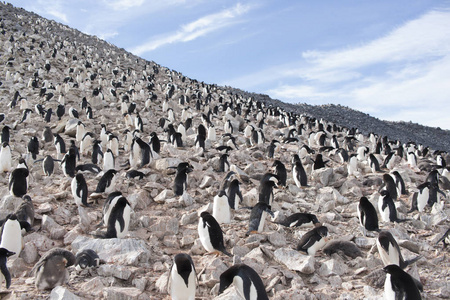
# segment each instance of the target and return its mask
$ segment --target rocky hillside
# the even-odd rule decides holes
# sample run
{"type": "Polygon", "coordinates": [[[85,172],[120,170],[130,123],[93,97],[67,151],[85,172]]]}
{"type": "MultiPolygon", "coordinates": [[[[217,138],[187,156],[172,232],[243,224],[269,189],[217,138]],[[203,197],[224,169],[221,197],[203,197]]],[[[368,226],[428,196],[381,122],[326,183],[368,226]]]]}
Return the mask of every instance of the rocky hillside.
{"type": "MultiPolygon", "coordinates": [[[[357,207],[361,197],[366,195],[376,208],[384,175],[397,170],[405,182],[407,194],[399,196],[396,202],[399,217],[409,219],[404,222],[382,222],[380,213],[380,228],[392,232],[405,259],[422,257],[404,270],[423,284],[423,299],[445,299],[450,297],[448,248],[436,243],[449,227],[448,174],[442,167],[439,186],[443,193],[433,208],[409,212],[413,195],[442,158],[448,162],[448,155],[433,150],[449,150],[449,132],[405,123],[386,123],[347,108],[335,106],[290,105],[230,88],[198,82],[180,73],[142,59],[94,37],[6,4],[0,5],[0,127],[10,127],[9,145],[12,155],[12,167],[4,166],[0,178],[0,220],[17,211],[26,200],[10,193],[9,181],[21,158],[26,158],[29,170],[27,195],[32,199],[35,217],[28,232],[22,231],[24,242],[21,254],[7,259],[12,281],[9,289],[1,282],[0,293],[6,299],[75,299],[168,299],[167,281],[176,253],[187,253],[192,257],[198,277],[196,299],[240,299],[234,285],[218,296],[220,275],[234,264],[245,263],[259,274],[270,299],[379,299],[383,296],[384,265],[376,246],[377,232],[363,235],[357,214],[357,207]],[[88,187],[88,206],[76,204],[71,186],[74,178],[65,175],[58,161],[52,175],[45,174],[39,159],[49,156],[60,160],[53,139],[44,134],[49,132],[62,138],[68,151],[72,141],[81,151],[77,166],[92,164],[93,140],[97,139],[104,153],[117,150],[113,167],[117,172],[113,190],[122,192],[132,208],[129,229],[125,238],[98,238],[107,227],[99,225],[108,193],[96,191],[100,178],[109,166],[102,159],[96,163],[102,172],[82,172],[88,187]],[[235,172],[243,198],[238,208],[232,211],[231,222],[221,224],[226,249],[232,256],[208,254],[201,243],[197,229],[200,211],[213,211],[213,200],[218,194],[229,169],[235,172]],[[64,248],[75,255],[84,249],[92,249],[100,256],[100,266],[81,270],[69,265],[69,281],[61,287],[47,290],[36,289],[32,268],[44,254],[55,248],[64,248]],[[319,250],[314,256],[296,250],[300,240],[312,227],[285,227],[276,223],[297,212],[314,213],[322,225],[328,227],[328,240],[344,240],[359,248],[361,253],[353,259],[339,251],[333,254],[319,250]],[[277,159],[287,168],[287,185],[275,187],[271,209],[275,218],[266,217],[263,230],[249,234],[250,209],[260,201],[259,188],[264,174],[276,172],[273,166],[277,159]],[[135,157],[130,149],[133,136],[148,144],[154,134],[162,140],[159,154],[153,143],[151,159],[147,162],[135,157]],[[175,167],[186,161],[192,168],[186,190],[181,197],[174,193],[175,167]],[[299,155],[307,175],[308,186],[297,186],[292,173],[292,156],[299,155]],[[395,151],[394,160],[374,173],[368,161],[369,153],[382,165],[390,150],[395,151]],[[354,170],[338,153],[355,154],[367,146],[368,153],[359,157],[354,170]],[[325,167],[313,170],[313,162],[319,152],[327,162],[325,167]],[[200,124],[208,131],[204,147],[198,147],[200,124]],[[28,144],[33,137],[38,138],[37,157],[33,158],[28,144]],[[83,122],[85,131],[92,133],[92,142],[77,136],[83,122]],[[183,144],[171,142],[170,125],[183,144]],[[407,159],[406,152],[416,153],[417,165],[407,159]],[[143,178],[127,176],[132,169],[143,173],[143,178]],[[116,150],[113,141],[117,136],[120,147],[116,150]],[[102,123],[109,133],[102,134],[102,123]],[[307,153],[305,145],[314,151],[307,153]],[[228,156],[223,155],[227,146],[228,156]],[[350,131],[355,126],[359,131],[350,131]]],[[[7,145],[3,145],[1,157],[5,156],[7,145]]]]}

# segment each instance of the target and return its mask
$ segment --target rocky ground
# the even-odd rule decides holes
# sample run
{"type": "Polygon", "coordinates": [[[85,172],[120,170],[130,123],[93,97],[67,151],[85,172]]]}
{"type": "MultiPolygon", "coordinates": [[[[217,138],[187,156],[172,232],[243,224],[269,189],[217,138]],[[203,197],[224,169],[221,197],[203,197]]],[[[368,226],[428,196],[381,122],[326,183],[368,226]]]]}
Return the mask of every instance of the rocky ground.
{"type": "MultiPolygon", "coordinates": [[[[264,173],[273,171],[273,160],[267,156],[267,147],[272,139],[282,140],[289,128],[277,118],[267,116],[264,131],[267,141],[260,145],[250,145],[242,130],[247,122],[257,125],[256,104],[247,118],[220,110],[212,117],[218,140],[207,140],[205,152],[195,147],[196,128],[202,122],[201,114],[226,102],[248,105],[248,95],[229,88],[207,85],[188,78],[179,73],[140,59],[103,41],[12,6],[1,4],[0,65],[0,111],[6,115],[0,126],[11,126],[11,146],[14,168],[20,156],[26,155],[26,145],[33,135],[40,139],[39,159],[48,154],[56,158],[55,145],[41,139],[45,126],[50,126],[53,133],[59,133],[68,146],[75,137],[68,111],[71,106],[80,112],[79,118],[98,139],[102,124],[119,138],[122,148],[126,129],[134,130],[134,126],[126,123],[121,111],[122,95],[128,95],[144,122],[143,140],[148,141],[151,132],[156,132],[162,140],[167,135],[159,125],[160,117],[169,118],[165,105],[173,109],[175,129],[183,120],[183,109],[192,116],[193,128],[187,130],[183,148],[164,143],[160,154],[149,164],[139,169],[147,175],[143,180],[126,178],[129,152],[121,148],[115,167],[121,173],[115,187],[126,196],[133,209],[129,235],[123,239],[97,239],[92,235],[102,217],[102,206],[107,195],[92,195],[100,178],[94,174],[85,174],[89,189],[91,207],[79,209],[74,202],[70,188],[71,178],[64,176],[59,165],[52,176],[44,176],[41,164],[29,160],[30,175],[28,192],[34,204],[36,216],[32,232],[24,234],[24,248],[20,256],[8,262],[12,277],[11,287],[7,290],[4,283],[0,288],[1,297],[8,299],[55,299],[63,293],[66,299],[167,299],[166,280],[175,253],[185,252],[192,256],[198,275],[197,299],[239,299],[233,287],[217,296],[219,275],[234,263],[244,262],[256,270],[263,280],[270,299],[382,299],[384,279],[381,269],[383,265],[375,245],[376,235],[363,237],[355,210],[361,196],[366,196],[376,205],[383,174],[397,169],[405,181],[409,195],[401,197],[397,204],[400,215],[412,220],[402,223],[381,223],[380,228],[390,230],[399,243],[403,254],[407,259],[420,254],[422,258],[406,270],[424,284],[423,299],[445,299],[450,297],[450,265],[448,250],[435,243],[449,227],[448,186],[440,185],[446,195],[442,207],[407,214],[412,194],[425,179],[436,159],[432,151],[425,157],[419,157],[419,168],[411,168],[404,159],[398,159],[394,169],[373,173],[365,160],[358,161],[358,173],[349,176],[346,165],[330,152],[322,153],[330,162],[325,169],[313,171],[309,154],[302,159],[308,174],[309,186],[301,189],[295,185],[290,171],[292,154],[297,154],[304,143],[319,152],[319,145],[309,143],[308,136],[316,127],[306,130],[295,143],[282,143],[276,148],[274,158],[283,162],[288,169],[287,187],[275,189],[272,209],[277,215],[275,221],[296,212],[313,212],[329,230],[329,238],[353,241],[362,251],[363,256],[353,259],[335,254],[329,257],[320,251],[313,257],[302,254],[294,249],[302,235],[311,228],[291,229],[280,226],[267,219],[264,232],[247,236],[250,210],[241,207],[254,205],[258,200],[259,180],[264,173]],[[227,249],[232,253],[233,257],[208,255],[199,242],[197,230],[198,212],[205,209],[211,210],[212,202],[226,173],[218,171],[219,152],[214,148],[228,142],[222,136],[226,119],[231,120],[236,130],[233,135],[240,150],[231,150],[228,161],[238,173],[244,201],[234,215],[231,223],[222,225],[227,249]],[[78,271],[69,266],[70,279],[67,284],[52,291],[40,291],[35,288],[31,268],[45,252],[56,247],[62,247],[75,253],[88,248],[95,250],[103,261],[100,267],[78,271]],[[176,197],[172,190],[175,173],[170,167],[184,161],[190,162],[194,169],[189,178],[188,197],[176,197]],[[54,114],[48,124],[34,110],[34,105],[39,103],[55,111],[59,103],[65,103],[66,112],[60,121],[54,114]],[[79,104],[85,96],[93,109],[94,119],[88,119],[79,104]],[[121,82],[122,87],[116,87],[117,97],[109,93],[113,82],[121,82]],[[23,112],[27,107],[33,110],[29,118],[21,124],[23,112]],[[20,94],[17,105],[11,109],[10,103],[17,90],[20,94]],[[210,98],[210,103],[197,110],[195,106],[199,97],[202,103],[210,98]],[[180,106],[178,99],[189,95],[191,102],[180,106]],[[38,88],[29,85],[37,70],[38,88]],[[47,59],[51,66],[49,71],[44,70],[47,59]],[[40,95],[42,85],[47,88],[44,95],[40,95]],[[94,95],[94,90],[101,88],[99,95],[94,95]]],[[[347,108],[332,106],[315,107],[306,105],[296,107],[271,101],[287,111],[292,109],[348,127],[356,127],[366,134],[371,131],[405,142],[412,140],[436,150],[449,150],[449,132],[407,123],[384,123],[347,108]],[[424,129],[425,134],[420,134],[418,128],[424,129]],[[404,130],[400,138],[395,135],[404,130]]],[[[0,218],[15,210],[23,199],[11,196],[8,189],[9,171],[0,175],[0,218]]],[[[375,145],[364,135],[360,135],[358,146],[368,146],[373,153],[375,145]]],[[[340,143],[344,146],[345,131],[335,132],[340,143]]],[[[90,155],[82,155],[78,164],[91,162],[90,155]]],[[[386,155],[376,154],[381,163],[386,155]]]]}

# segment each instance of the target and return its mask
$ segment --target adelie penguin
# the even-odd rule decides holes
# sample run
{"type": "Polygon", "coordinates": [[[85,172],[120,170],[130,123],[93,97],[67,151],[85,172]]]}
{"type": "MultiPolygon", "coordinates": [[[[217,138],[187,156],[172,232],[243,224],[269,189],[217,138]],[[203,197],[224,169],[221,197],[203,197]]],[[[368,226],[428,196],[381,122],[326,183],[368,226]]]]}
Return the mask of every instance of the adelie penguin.
{"type": "Polygon", "coordinates": [[[32,136],[34,137],[31,137],[29,142],[28,143],[27,147],[28,153],[34,159],[32,160],[36,160],[37,156],[39,153],[39,142],[37,138],[38,137],[32,136]]]}
{"type": "Polygon", "coordinates": [[[61,161],[61,167],[63,171],[63,174],[67,177],[73,177],[75,176],[76,162],[76,150],[73,148],[69,148],[69,151],[66,153],[61,161]]]}
{"type": "Polygon", "coordinates": [[[7,258],[15,254],[16,253],[12,252],[5,248],[0,248],[0,272],[1,270],[0,277],[0,287],[3,283],[4,280],[6,284],[6,287],[8,290],[11,284],[11,275],[8,269],[7,264],[7,258]]]}
{"type": "Polygon", "coordinates": [[[180,253],[175,255],[173,264],[171,268],[169,278],[168,291],[172,299],[196,300],[195,299],[197,284],[197,276],[194,264],[192,258],[188,254],[180,253]]]}
{"type": "Polygon", "coordinates": [[[213,204],[213,212],[212,214],[216,220],[219,224],[228,223],[232,222],[231,221],[231,210],[228,197],[225,191],[224,190],[220,190],[218,194],[214,197],[213,204]]]}
{"type": "Polygon", "coordinates": [[[307,185],[307,176],[303,166],[300,159],[298,155],[294,154],[292,161],[293,165],[292,170],[292,174],[294,181],[299,188],[308,186],[307,185]]]}
{"type": "Polygon", "coordinates": [[[258,202],[263,202],[269,205],[272,205],[274,195],[273,194],[273,188],[278,185],[279,180],[277,176],[271,173],[268,173],[264,174],[260,181],[260,184],[258,190],[259,195],[259,199],[258,202]]]}
{"type": "Polygon", "coordinates": [[[86,249],[77,253],[76,256],[75,266],[77,270],[78,270],[95,267],[99,266],[100,262],[100,259],[98,255],[94,250],[90,249],[86,249]]]}
{"type": "Polygon", "coordinates": [[[31,230],[34,223],[34,206],[31,198],[29,195],[25,195],[22,197],[23,201],[22,202],[17,209],[16,208],[15,214],[21,226],[21,228],[27,230],[25,231],[29,231],[31,230]]]}
{"type": "Polygon", "coordinates": [[[255,270],[248,266],[244,264],[235,264],[220,275],[220,279],[219,294],[223,293],[231,284],[234,284],[236,289],[241,296],[246,300],[269,300],[266,290],[262,281],[258,274],[255,270]]]}
{"type": "Polygon", "coordinates": [[[374,154],[370,154],[369,157],[368,162],[369,160],[369,165],[372,171],[372,173],[380,172],[380,166],[378,161],[374,154]]]}
{"type": "Polygon", "coordinates": [[[389,300],[405,299],[412,300],[422,300],[421,296],[417,283],[412,276],[407,273],[397,266],[392,264],[384,267],[382,271],[386,272],[386,277],[384,287],[384,299],[389,300]]]}
{"type": "Polygon", "coordinates": [[[8,142],[3,142],[0,151],[0,173],[7,172],[9,172],[12,168],[12,162],[11,149],[8,142]]]}
{"type": "Polygon", "coordinates": [[[325,166],[328,161],[324,161],[323,158],[322,153],[321,155],[320,153],[316,155],[316,159],[314,160],[313,169],[313,170],[322,169],[320,168],[325,168],[325,166]]]}
{"type": "Polygon", "coordinates": [[[178,164],[176,168],[177,170],[173,186],[173,188],[175,195],[179,196],[183,195],[184,192],[187,191],[188,181],[188,173],[192,172],[193,170],[192,166],[188,163],[187,162],[183,162],[178,164]]]}
{"type": "Polygon", "coordinates": [[[9,184],[9,190],[11,195],[16,197],[20,197],[24,196],[27,192],[28,188],[28,180],[27,178],[29,174],[29,170],[26,166],[25,162],[22,158],[19,162],[19,166],[10,173],[9,184]],[[23,163],[20,162],[23,161],[23,163]]]}
{"type": "Polygon", "coordinates": [[[8,249],[10,251],[15,253],[14,258],[19,256],[24,246],[24,243],[22,233],[22,228],[27,229],[27,230],[31,229],[27,223],[23,221],[19,221],[15,214],[9,214],[4,221],[1,228],[0,237],[0,247],[8,249]]]}
{"type": "Polygon", "coordinates": [[[383,184],[380,188],[379,190],[380,192],[383,188],[388,191],[389,194],[391,198],[395,201],[397,201],[398,196],[397,191],[397,186],[395,182],[393,177],[389,174],[384,174],[383,177],[383,184]]]}
{"type": "Polygon", "coordinates": [[[106,238],[124,238],[128,233],[129,223],[130,225],[131,206],[125,197],[119,192],[114,192],[110,194],[105,202],[103,209],[103,217],[102,222],[107,226],[107,230],[105,234],[100,234],[99,237],[106,238]]]}
{"type": "Polygon", "coordinates": [[[115,181],[117,177],[117,171],[113,169],[108,169],[110,170],[106,171],[100,179],[97,185],[95,192],[98,193],[108,193],[108,194],[114,191],[115,187],[115,181]]]}
{"type": "Polygon", "coordinates": [[[310,256],[314,256],[316,252],[322,248],[327,242],[326,238],[328,234],[328,230],[326,226],[321,226],[318,223],[315,228],[309,231],[303,235],[298,244],[296,248],[299,251],[309,254],[310,256]]]}
{"type": "Polygon", "coordinates": [[[394,264],[398,266],[403,269],[409,265],[417,261],[422,256],[418,256],[410,260],[405,261],[401,253],[400,248],[397,242],[393,236],[389,231],[381,231],[377,239],[376,243],[379,254],[385,266],[389,265],[394,264]]]}
{"type": "Polygon", "coordinates": [[[264,202],[259,202],[252,208],[249,221],[249,228],[247,232],[247,234],[252,234],[264,231],[264,227],[265,221],[267,214],[270,214],[274,218],[274,214],[271,210],[271,206],[264,202]]]}
{"type": "Polygon", "coordinates": [[[200,215],[198,226],[198,231],[201,243],[207,252],[212,253],[218,254],[221,252],[231,257],[231,255],[225,248],[222,230],[219,224],[215,218],[208,212],[204,211],[200,215]]]}
{"type": "Polygon", "coordinates": [[[67,250],[60,248],[53,248],[45,253],[35,265],[31,271],[31,272],[35,274],[35,286],[40,290],[48,290],[52,289],[57,286],[60,286],[66,283],[69,279],[69,274],[66,267],[72,266],[76,262],[76,258],[74,254],[67,250]]]}
{"type": "Polygon", "coordinates": [[[283,187],[286,186],[287,176],[287,171],[285,166],[281,161],[277,160],[275,160],[272,166],[275,167],[275,174],[278,178],[278,185],[283,187]]]}
{"type": "Polygon", "coordinates": [[[316,224],[320,225],[320,223],[316,215],[309,213],[295,213],[287,217],[282,221],[277,223],[286,227],[301,227],[312,226],[316,226],[316,224]]]}
{"type": "Polygon", "coordinates": [[[75,203],[78,206],[89,206],[87,202],[88,191],[88,187],[86,181],[82,173],[77,173],[75,177],[72,179],[71,186],[72,195],[73,195],[75,203]]]}
{"type": "Polygon", "coordinates": [[[360,200],[359,204],[357,208],[357,212],[360,223],[363,229],[363,232],[364,236],[367,236],[367,231],[380,231],[379,229],[377,212],[375,208],[369,200],[365,197],[361,197],[360,200]]]}
{"type": "Polygon", "coordinates": [[[380,192],[380,196],[378,202],[378,207],[381,217],[384,222],[403,222],[408,220],[406,219],[399,219],[397,215],[397,210],[395,204],[388,191],[387,190],[383,190],[380,192]]]}
{"type": "Polygon", "coordinates": [[[243,198],[242,194],[240,190],[240,184],[238,180],[239,179],[233,179],[226,188],[226,192],[228,199],[230,208],[235,209],[235,210],[239,208],[239,204],[243,202],[243,198]]]}

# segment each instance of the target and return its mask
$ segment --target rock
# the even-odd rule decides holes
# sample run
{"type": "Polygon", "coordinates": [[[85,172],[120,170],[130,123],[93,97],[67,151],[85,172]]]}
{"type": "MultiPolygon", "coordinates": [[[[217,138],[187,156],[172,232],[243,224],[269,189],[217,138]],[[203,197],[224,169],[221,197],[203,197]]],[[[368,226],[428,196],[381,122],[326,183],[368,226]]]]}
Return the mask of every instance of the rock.
{"type": "Polygon", "coordinates": [[[73,138],[75,138],[76,134],[76,128],[79,121],[78,119],[69,119],[66,123],[65,125],[64,132],[67,135],[73,138]]]}
{"type": "Polygon", "coordinates": [[[76,300],[81,299],[81,298],[77,296],[64,287],[60,286],[56,286],[58,287],[53,288],[50,294],[50,296],[49,300],[76,300]]]}
{"type": "Polygon", "coordinates": [[[31,264],[37,262],[39,254],[38,253],[37,248],[33,242],[26,242],[23,249],[21,252],[20,257],[22,257],[27,264],[31,264]]]}
{"type": "Polygon", "coordinates": [[[46,231],[49,232],[51,238],[56,240],[61,239],[65,236],[66,232],[65,228],[62,226],[56,223],[52,218],[47,215],[43,215],[42,218],[42,223],[41,228],[46,231]]]}
{"type": "Polygon", "coordinates": [[[281,247],[286,246],[286,236],[278,232],[273,232],[268,235],[268,239],[270,243],[276,247],[281,247]]]}
{"type": "Polygon", "coordinates": [[[180,221],[180,225],[183,226],[194,223],[195,222],[198,220],[198,216],[197,212],[191,212],[193,213],[183,214],[180,221]]]}
{"type": "Polygon", "coordinates": [[[151,299],[148,297],[144,298],[140,297],[142,295],[142,291],[137,288],[131,287],[108,287],[103,289],[103,296],[105,299],[112,300],[123,300],[144,299],[151,299]]]}
{"type": "Polygon", "coordinates": [[[321,267],[319,268],[318,273],[322,276],[338,275],[341,276],[343,275],[347,272],[348,268],[342,260],[341,260],[333,258],[328,260],[321,264],[321,267]]]}
{"type": "Polygon", "coordinates": [[[332,180],[333,174],[333,169],[331,168],[326,168],[328,167],[324,168],[321,168],[313,171],[311,175],[315,180],[319,182],[324,186],[328,186],[332,180]]]}
{"type": "Polygon", "coordinates": [[[140,190],[140,191],[131,195],[127,196],[127,200],[128,200],[133,210],[141,210],[146,208],[151,202],[151,198],[149,197],[149,193],[145,190],[140,190]]]}
{"type": "Polygon", "coordinates": [[[179,229],[179,226],[178,219],[174,217],[172,218],[161,218],[148,228],[149,231],[152,232],[158,231],[173,234],[177,234],[179,229]]]}
{"type": "Polygon", "coordinates": [[[174,197],[175,194],[174,194],[173,190],[165,189],[167,190],[164,190],[154,198],[154,201],[158,203],[165,203],[165,200],[174,197]]]}
{"type": "Polygon", "coordinates": [[[50,239],[44,235],[41,234],[36,232],[32,233],[24,236],[24,242],[27,243],[29,242],[34,244],[37,249],[41,252],[45,252],[51,249],[60,245],[60,243],[50,239]]]}
{"type": "Polygon", "coordinates": [[[203,189],[209,187],[213,184],[214,179],[213,178],[209,176],[205,176],[199,186],[200,189],[203,189]]]}
{"type": "Polygon", "coordinates": [[[8,214],[15,212],[18,207],[19,207],[23,200],[21,198],[10,195],[7,195],[2,198],[0,202],[0,219],[5,219],[8,214]]]}
{"type": "Polygon", "coordinates": [[[154,161],[156,171],[162,171],[160,172],[166,173],[168,168],[177,167],[179,163],[183,162],[182,160],[178,158],[168,157],[166,158],[161,158],[154,161]]]}
{"type": "Polygon", "coordinates": [[[81,290],[85,292],[89,295],[99,298],[102,294],[102,292],[105,287],[100,277],[95,277],[85,282],[81,285],[81,290]]]}
{"type": "Polygon", "coordinates": [[[124,239],[112,238],[114,239],[94,239],[83,236],[78,236],[72,243],[73,252],[76,253],[85,249],[91,249],[97,252],[100,258],[101,259],[108,263],[120,265],[136,266],[147,263],[150,259],[151,253],[148,249],[144,241],[130,238],[124,239]]]}
{"type": "Polygon", "coordinates": [[[119,279],[126,280],[128,280],[137,270],[137,268],[133,268],[133,267],[114,264],[103,264],[98,267],[97,271],[100,276],[104,276],[106,277],[113,276],[119,279]]]}
{"type": "Polygon", "coordinates": [[[304,274],[311,274],[315,272],[314,263],[314,256],[304,255],[295,250],[287,248],[281,248],[274,251],[275,260],[279,262],[284,264],[287,268],[291,270],[298,271],[304,274]]]}

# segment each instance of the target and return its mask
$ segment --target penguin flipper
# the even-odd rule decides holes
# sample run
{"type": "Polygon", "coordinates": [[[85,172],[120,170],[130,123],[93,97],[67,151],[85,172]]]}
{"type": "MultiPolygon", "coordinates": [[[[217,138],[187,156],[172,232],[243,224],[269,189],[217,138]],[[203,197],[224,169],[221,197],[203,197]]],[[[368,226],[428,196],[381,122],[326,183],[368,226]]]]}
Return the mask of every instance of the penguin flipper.
{"type": "Polygon", "coordinates": [[[32,229],[31,224],[26,221],[19,221],[21,228],[21,229],[25,229],[27,233],[28,232],[32,231],[32,229]]]}
{"type": "Polygon", "coordinates": [[[414,263],[423,257],[422,255],[420,255],[416,256],[416,257],[409,260],[404,261],[404,267],[405,267],[414,263]]]}

